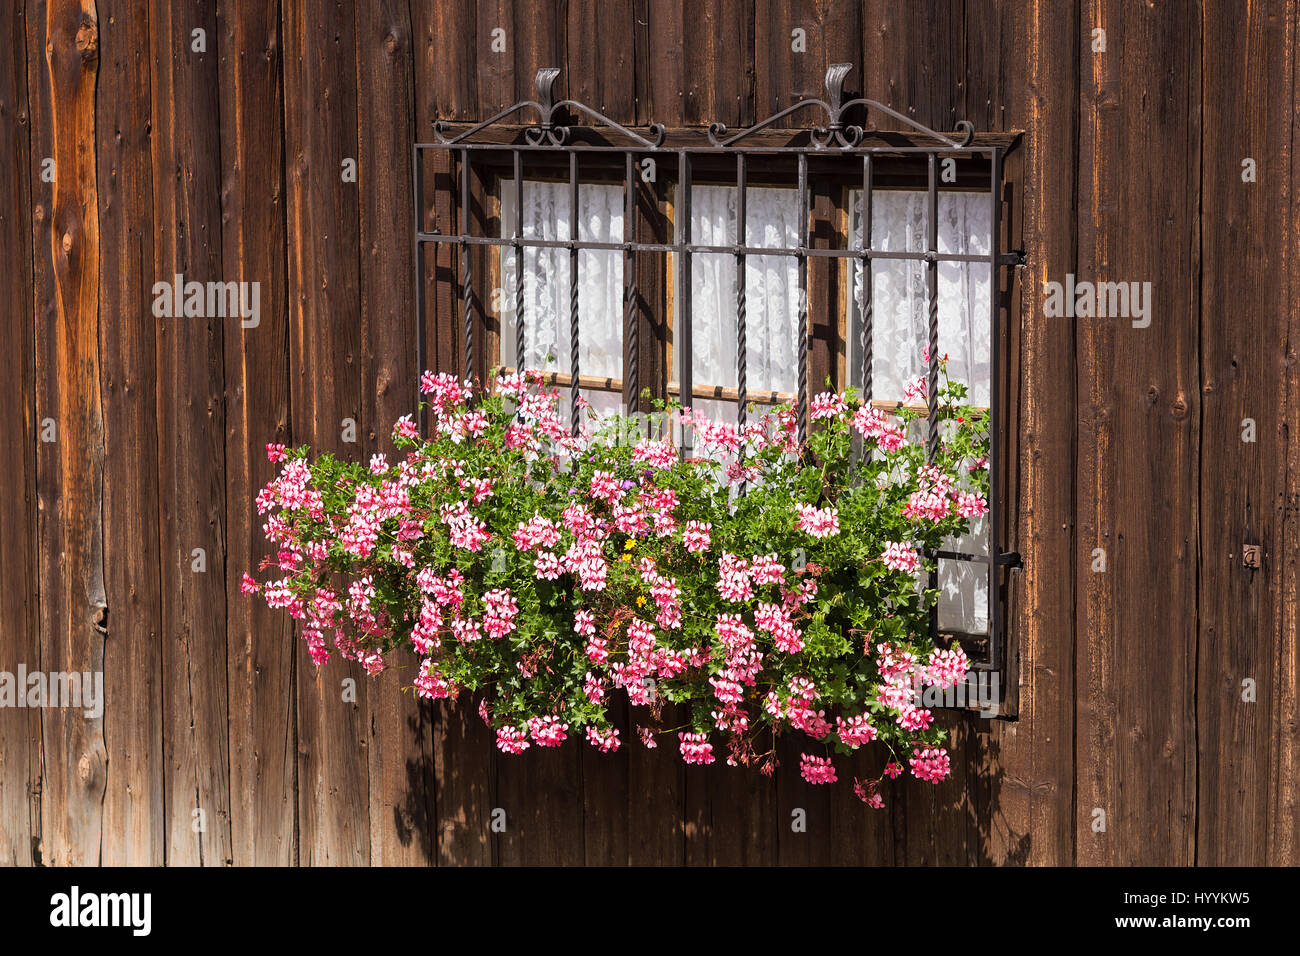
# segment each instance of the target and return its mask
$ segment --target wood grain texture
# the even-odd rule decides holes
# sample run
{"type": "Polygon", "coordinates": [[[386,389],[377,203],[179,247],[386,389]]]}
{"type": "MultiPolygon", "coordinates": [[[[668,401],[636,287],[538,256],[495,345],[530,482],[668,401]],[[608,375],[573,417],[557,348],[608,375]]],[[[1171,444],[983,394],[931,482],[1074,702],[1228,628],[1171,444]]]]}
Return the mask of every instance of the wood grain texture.
{"type": "MultiPolygon", "coordinates": [[[[344,161],[358,156],[355,8],[349,1],[310,11],[289,3],[283,9],[286,175],[288,186],[287,220],[292,430],[295,441],[355,461],[362,453],[359,203],[357,182],[343,182],[344,161]],[[344,441],[345,419],[354,423],[356,442],[344,441]]],[[[334,656],[319,670],[311,662],[304,642],[298,642],[299,838],[301,864],[362,865],[370,863],[369,736],[369,682],[362,667],[334,656]]]]}
{"type": "Polygon", "coordinates": [[[289,404],[289,345],[285,217],[284,126],[281,25],[278,10],[224,0],[219,9],[222,119],[221,138],[223,271],[229,281],[259,283],[259,322],[254,328],[230,327],[225,338],[225,403],[227,654],[232,856],[236,865],[290,865],[297,861],[296,638],[289,619],[239,591],[243,573],[252,573],[270,548],[252,502],[276,471],[264,452],[267,443],[291,444],[289,404]]]}
{"type": "MultiPolygon", "coordinates": [[[[36,444],[39,573],[41,582],[39,667],[45,672],[92,674],[103,671],[106,616],[102,537],[104,437],[98,338],[99,247],[97,178],[94,154],[95,116],[94,90],[99,66],[98,23],[93,3],[55,0],[33,3],[27,12],[27,48],[45,54],[28,58],[32,163],[36,413],[38,429],[49,419],[57,430],[57,441],[36,444]],[[40,172],[45,157],[54,160],[55,181],[45,183],[40,172]]],[[[107,780],[104,717],[87,717],[82,709],[67,707],[42,710],[41,857],[46,864],[97,864],[102,843],[104,794],[107,780]]]]}
{"type": "Polygon", "coordinates": [[[636,61],[647,64],[645,74],[638,74],[638,97],[645,105],[640,119],[672,126],[702,126],[717,121],[736,128],[755,122],[754,3],[741,0],[644,0],[637,19],[646,24],[636,61]]]}
{"type": "Polygon", "coordinates": [[[594,108],[620,124],[637,123],[636,78],[638,72],[636,58],[636,3],[632,0],[571,0],[566,6],[565,63],[563,76],[568,77],[568,95],[594,108]]]}
{"type": "Polygon", "coordinates": [[[101,248],[100,311],[114,320],[100,323],[101,372],[105,433],[104,490],[105,585],[111,616],[105,651],[105,683],[113,701],[105,737],[109,780],[104,796],[103,863],[111,865],[161,865],[166,861],[168,820],[164,807],[162,585],[159,551],[159,504],[156,331],[152,291],[156,278],[153,167],[150,135],[152,116],[149,9],[146,3],[135,3],[101,24],[96,126],[101,248]]]}
{"type": "MultiPolygon", "coordinates": [[[[224,416],[224,335],[237,333],[242,321],[212,314],[211,302],[200,316],[192,316],[187,297],[185,313],[156,318],[159,517],[162,617],[165,802],[168,863],[184,865],[221,864],[231,860],[226,648],[224,416]]],[[[150,48],[152,61],[154,218],[157,228],[153,259],[159,282],[181,274],[186,282],[224,282],[220,209],[221,171],[215,0],[182,13],[165,2],[150,7],[150,48]]]]}
{"type": "MultiPolygon", "coordinates": [[[[1275,466],[1282,498],[1276,564],[1280,571],[1278,644],[1273,666],[1274,678],[1270,742],[1267,861],[1271,866],[1295,866],[1300,863],[1300,307],[1300,219],[1293,200],[1300,188],[1300,155],[1289,141],[1282,154],[1286,156],[1287,182],[1284,205],[1288,209],[1281,260],[1285,291],[1284,312],[1288,316],[1280,370],[1283,384],[1279,390],[1282,407],[1278,415],[1281,431],[1281,452],[1275,466]]],[[[1295,80],[1295,53],[1300,25],[1295,5],[1288,5],[1286,34],[1287,75],[1291,77],[1290,101],[1293,115],[1300,102],[1300,87],[1295,80]]]]}
{"type": "MultiPolygon", "coordinates": [[[[777,112],[804,98],[825,99],[825,72],[831,64],[848,62],[855,65],[845,84],[845,91],[861,90],[862,81],[863,4],[854,0],[814,0],[801,4],[784,3],[779,0],[759,0],[755,5],[755,62],[765,64],[765,69],[755,69],[755,107],[758,120],[777,112]],[[804,31],[802,36],[795,35],[796,30],[804,31]]],[[[791,122],[796,125],[823,121],[815,107],[805,115],[791,116],[791,122]]]]}
{"type": "Polygon", "coordinates": [[[1256,781],[1269,778],[1270,740],[1286,732],[1278,723],[1276,665],[1285,659],[1279,607],[1285,564],[1285,475],[1286,401],[1279,401],[1277,382],[1285,379],[1289,307],[1270,249],[1287,231],[1287,208],[1272,188],[1289,180],[1291,94],[1270,97],[1266,91],[1282,77],[1287,87],[1294,82],[1287,36],[1295,11],[1282,4],[1233,5],[1210,1],[1202,11],[1203,71],[1221,81],[1205,85],[1204,113],[1216,119],[1204,124],[1200,191],[1202,216],[1220,228],[1205,229],[1202,239],[1203,270],[1199,357],[1201,374],[1198,641],[1196,701],[1198,762],[1196,863],[1203,865],[1263,865],[1269,861],[1269,790],[1256,781]],[[1266,558],[1259,569],[1244,568],[1241,553],[1244,543],[1262,543],[1266,558]],[[1243,158],[1254,160],[1256,182],[1243,182],[1243,158]],[[1255,682],[1255,701],[1245,701],[1244,680],[1255,682]]]}
{"type": "MultiPolygon", "coordinates": [[[[455,42],[471,47],[470,62],[477,75],[476,119],[483,119],[522,100],[535,99],[534,79],[538,69],[565,66],[566,4],[558,0],[478,0],[473,34],[459,36],[455,42]]],[[[555,89],[557,99],[567,95],[571,78],[566,70],[555,89]]]]}
{"type": "MultiPolygon", "coordinates": [[[[961,5],[944,0],[921,0],[909,3],[896,3],[891,0],[862,0],[862,43],[863,71],[859,78],[865,95],[926,126],[941,132],[951,131],[965,112],[965,84],[967,73],[964,24],[961,5]]],[[[890,117],[872,113],[871,119],[876,129],[891,130],[907,128],[904,124],[890,117]]]]}
{"type": "MultiPolygon", "coordinates": [[[[39,581],[36,551],[37,532],[35,454],[38,427],[34,415],[35,380],[32,275],[32,212],[30,130],[27,96],[26,22],[22,3],[0,7],[0,44],[12,52],[0,68],[0,207],[0,261],[16,264],[0,272],[0,300],[13,304],[10,320],[0,323],[0,353],[11,357],[0,374],[0,391],[9,398],[0,408],[0,486],[7,491],[0,505],[0,633],[0,669],[14,672],[20,662],[30,667],[39,667],[39,581]]],[[[40,781],[41,735],[39,710],[4,708],[0,710],[0,865],[31,865],[40,836],[40,781]]]]}
{"type": "Polygon", "coordinates": [[[1200,455],[1199,314],[1200,225],[1196,216],[1200,177],[1201,37],[1158,9],[1111,2],[1088,2],[1081,19],[1107,29],[1107,52],[1093,54],[1088,37],[1081,37],[1078,276],[1089,281],[1151,282],[1153,302],[1150,328],[1136,328],[1125,318],[1080,318],[1077,323],[1078,383],[1077,691],[1077,863],[1190,865],[1195,856],[1195,693],[1198,521],[1197,467],[1200,455]],[[1162,210],[1158,228],[1145,228],[1125,220],[1134,207],[1162,210]],[[1106,549],[1107,571],[1092,572],[1093,548],[1106,549]],[[1096,809],[1106,812],[1106,832],[1092,830],[1096,809]],[[1145,68],[1150,61],[1163,64],[1158,75],[1145,68]]]}
{"type": "MultiPolygon", "coordinates": [[[[356,10],[357,51],[358,145],[361,269],[361,373],[365,454],[382,453],[397,460],[389,429],[400,416],[417,412],[419,367],[416,360],[411,240],[412,171],[405,145],[414,140],[412,36],[407,4],[393,0],[362,0],[356,10]]],[[[422,706],[410,686],[416,662],[405,660],[400,668],[390,668],[370,687],[371,708],[369,729],[371,862],[376,865],[418,865],[433,861],[434,779],[429,706],[422,706]]]]}

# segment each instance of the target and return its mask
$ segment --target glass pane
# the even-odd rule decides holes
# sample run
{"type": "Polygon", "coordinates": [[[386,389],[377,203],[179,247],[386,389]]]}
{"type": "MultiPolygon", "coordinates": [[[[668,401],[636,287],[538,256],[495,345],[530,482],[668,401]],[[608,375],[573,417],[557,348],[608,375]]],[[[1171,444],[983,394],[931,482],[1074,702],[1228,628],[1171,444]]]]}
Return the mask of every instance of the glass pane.
{"type": "MultiPolygon", "coordinates": [[[[870,263],[872,276],[873,400],[902,401],[907,383],[926,372],[921,353],[928,340],[928,303],[925,262],[878,258],[870,263]]],[[[949,355],[948,375],[969,385],[973,404],[989,405],[990,351],[990,269],[987,263],[939,262],[938,275],[940,350],[949,355]]],[[[927,249],[928,208],[926,191],[877,190],[872,193],[872,248],[881,251],[921,253],[927,249]]],[[[938,248],[941,253],[987,255],[990,248],[989,203],[987,193],[939,192],[938,248]]],[[[849,304],[849,339],[847,357],[850,384],[862,388],[859,347],[864,301],[863,272],[859,261],[851,263],[853,292],[849,304]]],[[[850,193],[851,249],[863,249],[861,221],[862,193],[856,189],[850,193]]]]}
{"type": "MultiPolygon", "coordinates": [[[[570,258],[568,249],[528,248],[523,250],[524,268],[525,368],[568,373],[571,369],[570,317],[570,258]]],[[[579,250],[579,374],[619,379],[622,374],[623,344],[623,254],[615,250],[579,250]]],[[[568,182],[524,181],[522,236],[563,242],[571,237],[573,226],[568,182]]],[[[623,187],[582,183],[579,192],[578,239],[586,241],[619,242],[623,240],[623,187]]],[[[493,304],[501,318],[501,364],[515,366],[515,251],[505,246],[500,251],[502,287],[493,304]]],[[[513,237],[516,218],[514,180],[502,180],[502,237],[513,237]]],[[[587,397],[595,403],[594,392],[587,397]]]]}
{"type": "MultiPolygon", "coordinates": [[[[952,631],[971,634],[985,634],[988,630],[988,567],[985,563],[940,559],[938,565],[938,623],[940,631],[952,631]]],[[[945,542],[944,550],[983,556],[988,554],[988,538],[987,516],[973,521],[971,533],[945,542]]]]}
{"type": "MultiPolygon", "coordinates": [[[[798,270],[795,257],[751,255],[746,258],[746,363],[748,391],[797,391],[798,270]]],[[[692,373],[694,384],[737,388],[737,269],[734,255],[697,253],[692,256],[692,373]]],[[[792,189],[749,187],[746,191],[746,245],[776,248],[797,246],[799,238],[798,193],[792,189]]],[[[736,241],[736,187],[694,186],[691,201],[691,233],[694,244],[729,245],[736,241]]],[[[726,420],[735,421],[735,402],[697,401],[693,403],[712,416],[727,415],[726,420]]],[[[680,350],[674,350],[674,363],[681,362],[680,350]]]]}

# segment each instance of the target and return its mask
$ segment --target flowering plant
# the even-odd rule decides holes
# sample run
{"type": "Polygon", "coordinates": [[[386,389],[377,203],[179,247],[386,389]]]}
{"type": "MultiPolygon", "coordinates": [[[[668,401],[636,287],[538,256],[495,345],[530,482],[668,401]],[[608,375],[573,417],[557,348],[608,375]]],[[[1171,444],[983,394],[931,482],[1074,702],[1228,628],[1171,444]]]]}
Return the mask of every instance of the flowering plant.
{"type": "MultiPolygon", "coordinates": [[[[597,419],[582,400],[583,423],[575,436],[556,410],[560,396],[535,373],[492,376],[484,388],[427,371],[422,378],[432,437],[421,437],[411,415],[396,422],[397,461],[377,453],[367,465],[268,445],[281,470],[256,498],[276,554],[262,561],[265,583],[245,573],[242,588],[300,619],[313,661],[326,662],[330,638],[339,654],[377,674],[395,651],[413,652],[412,688],[423,698],[454,698],[471,691],[502,752],[557,746],[577,732],[604,753],[623,744],[607,710],[614,688],[628,694],[645,747],[671,733],[686,763],[711,764],[721,743],[728,761],[772,773],[777,735],[799,732],[810,742],[800,770],[810,784],[836,781],[832,756],[875,742],[891,751],[885,771],[937,782],[948,774],[948,758],[931,712],[918,706],[921,685],[950,686],[964,677],[969,663],[959,647],[934,648],[928,622],[937,593],[923,586],[931,552],[987,510],[987,436],[984,416],[942,369],[940,444],[928,462],[916,411],[903,407],[890,415],[849,393],[823,393],[810,402],[807,442],[798,443],[796,412],[784,405],[742,427],[661,405],[658,415],[597,419]],[[685,458],[658,426],[675,416],[703,456],[685,458]],[[686,724],[664,727],[663,701],[686,704],[686,724]]],[[[880,807],[879,780],[854,780],[858,797],[880,807]]],[[[909,386],[909,398],[925,398],[923,377],[909,386]]]]}

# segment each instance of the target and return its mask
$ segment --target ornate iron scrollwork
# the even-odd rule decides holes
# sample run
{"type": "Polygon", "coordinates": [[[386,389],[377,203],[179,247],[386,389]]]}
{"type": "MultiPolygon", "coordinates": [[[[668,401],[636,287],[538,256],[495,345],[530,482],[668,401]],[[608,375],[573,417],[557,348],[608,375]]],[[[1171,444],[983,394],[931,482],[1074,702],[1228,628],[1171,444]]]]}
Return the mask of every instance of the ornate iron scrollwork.
{"type": "Polygon", "coordinates": [[[649,139],[582,103],[571,99],[556,101],[554,97],[554,87],[560,73],[558,68],[548,67],[539,70],[535,77],[536,100],[521,101],[478,124],[454,136],[447,136],[451,125],[441,120],[435,122],[433,131],[441,144],[452,145],[468,141],[477,133],[513,115],[530,108],[538,114],[538,123],[524,128],[524,137],[531,146],[564,146],[570,142],[573,127],[566,123],[556,123],[557,117],[563,118],[563,111],[572,111],[620,134],[628,139],[631,144],[648,148],[657,148],[663,144],[666,129],[660,124],[650,124],[647,128],[649,139]]]}
{"type": "Polygon", "coordinates": [[[877,101],[865,98],[855,98],[846,102],[842,99],[844,82],[852,67],[848,62],[830,65],[825,76],[827,99],[813,98],[804,99],[750,127],[730,134],[723,123],[711,123],[707,134],[711,143],[719,147],[728,147],[763,129],[771,127],[789,115],[812,106],[818,106],[825,112],[827,119],[825,126],[814,127],[808,132],[814,147],[819,149],[856,147],[862,141],[865,131],[863,126],[844,123],[844,115],[852,109],[861,105],[868,113],[874,109],[899,121],[918,132],[952,148],[964,148],[972,143],[975,131],[973,125],[966,120],[958,121],[957,130],[963,138],[955,140],[917,122],[877,101]]]}

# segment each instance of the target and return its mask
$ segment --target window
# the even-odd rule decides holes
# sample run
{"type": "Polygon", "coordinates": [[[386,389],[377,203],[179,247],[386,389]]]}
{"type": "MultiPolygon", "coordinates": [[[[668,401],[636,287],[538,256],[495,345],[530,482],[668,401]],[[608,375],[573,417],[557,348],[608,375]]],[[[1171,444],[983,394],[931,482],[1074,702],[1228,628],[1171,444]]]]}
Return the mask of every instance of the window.
{"type": "MultiPolygon", "coordinates": [[[[747,398],[759,404],[775,404],[796,399],[797,385],[799,286],[797,260],[785,255],[749,255],[745,257],[747,398]]],[[[691,258],[693,348],[691,360],[695,399],[691,404],[715,419],[735,420],[738,414],[736,393],[739,382],[737,303],[738,270],[736,257],[729,253],[700,253],[691,258]]],[[[789,188],[751,187],[747,192],[745,245],[753,247],[789,248],[799,245],[799,205],[797,190],[789,188]]],[[[736,242],[738,190],[732,186],[694,185],[691,206],[691,237],[704,246],[730,246],[736,242]]],[[[679,392],[681,349],[673,353],[671,392],[679,392]]]]}
{"type": "MultiPolygon", "coordinates": [[[[454,182],[456,231],[423,230],[425,209],[417,209],[417,271],[426,242],[448,244],[457,254],[465,373],[483,375],[491,364],[542,370],[568,391],[569,404],[581,396],[603,413],[628,408],[643,388],[719,417],[744,421],[749,406],[795,401],[805,430],[809,397],[824,388],[853,386],[878,406],[893,410],[907,400],[907,383],[936,374],[921,354],[932,340],[949,358],[949,373],[971,385],[971,403],[989,408],[994,442],[990,514],[979,527],[938,552],[936,630],[961,638],[979,667],[997,670],[1004,656],[1000,620],[1006,568],[1018,559],[1000,548],[1005,456],[998,440],[1006,389],[1000,370],[998,273],[1017,259],[1001,250],[1002,163],[1009,137],[974,144],[969,126],[960,142],[900,118],[917,132],[871,139],[843,120],[850,108],[886,109],[866,100],[843,101],[840,86],[848,69],[840,64],[827,73],[828,99],[805,101],[748,130],[631,130],[578,103],[553,101],[554,70],[538,74],[538,102],[524,102],[477,126],[437,126],[438,143],[416,145],[417,196],[423,177],[421,150],[442,151],[454,182]],[[797,109],[816,106],[829,114],[825,128],[774,130],[773,123],[797,109]],[[510,126],[503,122],[521,110],[541,113],[536,125],[510,126]],[[578,127],[556,123],[564,110],[602,124],[578,127]]],[[[932,447],[940,440],[931,404],[919,424],[932,447]]]]}
{"type": "MultiPolygon", "coordinates": [[[[523,274],[522,278],[525,356],[521,367],[517,354],[517,325],[521,317],[507,294],[502,296],[499,365],[555,372],[569,383],[572,373],[570,288],[571,262],[564,248],[522,248],[523,274]]],[[[580,375],[600,381],[579,391],[600,413],[619,412],[623,404],[623,322],[609,320],[623,313],[623,257],[618,251],[585,249],[577,252],[580,375]]],[[[522,193],[522,217],[516,211],[514,179],[500,180],[501,236],[514,236],[518,218],[522,237],[565,242],[575,235],[569,184],[524,179],[522,193]]],[[[623,189],[614,185],[582,184],[579,193],[576,239],[592,242],[617,243],[623,242],[623,189]]],[[[501,246],[497,266],[503,291],[515,288],[516,255],[501,246]]],[[[560,410],[572,414],[564,403],[560,410]]]]}

